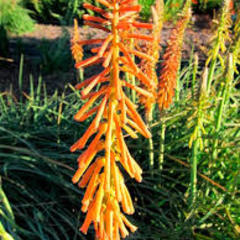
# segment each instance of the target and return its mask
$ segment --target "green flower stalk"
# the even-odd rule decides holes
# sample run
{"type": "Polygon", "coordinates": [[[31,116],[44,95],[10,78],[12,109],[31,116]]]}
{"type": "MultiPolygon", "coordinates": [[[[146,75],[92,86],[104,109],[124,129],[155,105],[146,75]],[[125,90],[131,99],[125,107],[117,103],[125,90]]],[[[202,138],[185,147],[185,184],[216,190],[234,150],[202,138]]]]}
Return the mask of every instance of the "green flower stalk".
{"type": "Polygon", "coordinates": [[[204,145],[203,137],[206,133],[204,124],[208,124],[209,120],[206,114],[207,110],[210,106],[209,101],[209,97],[207,91],[207,86],[208,68],[205,67],[196,98],[193,102],[192,109],[192,115],[188,119],[188,127],[193,129],[192,134],[189,141],[189,148],[193,149],[190,161],[191,163],[191,170],[190,193],[190,206],[192,207],[196,201],[197,193],[197,167],[199,156],[200,151],[203,151],[204,145]]]}
{"type": "Polygon", "coordinates": [[[208,93],[210,90],[217,62],[218,58],[220,62],[223,68],[224,68],[224,61],[220,53],[222,53],[226,52],[226,43],[227,41],[231,41],[230,32],[230,28],[232,24],[231,17],[231,3],[230,5],[231,0],[225,0],[223,6],[221,15],[219,20],[216,25],[217,29],[211,40],[211,44],[212,46],[210,50],[209,51],[208,56],[209,56],[206,62],[206,66],[209,66],[209,71],[207,87],[208,93]]]}
{"type": "MultiPolygon", "coordinates": [[[[228,57],[227,67],[224,75],[223,80],[220,84],[220,100],[219,105],[217,111],[216,119],[215,124],[215,132],[218,136],[220,130],[222,126],[222,123],[224,119],[224,111],[227,106],[229,103],[229,97],[234,77],[233,57],[232,53],[231,55],[230,53],[228,57]]],[[[212,155],[213,159],[217,159],[218,150],[217,149],[218,143],[218,139],[217,137],[214,141],[213,146],[213,150],[212,155]]]]}

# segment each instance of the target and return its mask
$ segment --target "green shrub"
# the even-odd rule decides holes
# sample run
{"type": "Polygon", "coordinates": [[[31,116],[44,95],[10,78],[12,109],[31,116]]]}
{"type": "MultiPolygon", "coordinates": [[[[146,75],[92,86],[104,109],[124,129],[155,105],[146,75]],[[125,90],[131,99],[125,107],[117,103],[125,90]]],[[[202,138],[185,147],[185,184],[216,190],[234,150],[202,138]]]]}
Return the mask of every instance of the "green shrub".
{"type": "Polygon", "coordinates": [[[70,48],[69,39],[70,38],[69,34],[67,30],[63,29],[63,31],[61,37],[57,39],[54,43],[54,44],[50,41],[46,39],[43,39],[38,48],[40,50],[41,54],[41,59],[38,63],[41,67],[41,69],[44,74],[49,73],[56,71],[68,71],[71,67],[73,63],[71,53],[69,49],[70,48]]]}
{"type": "Polygon", "coordinates": [[[29,10],[25,9],[21,4],[22,2],[18,0],[11,1],[7,0],[1,0],[0,3],[0,27],[1,27],[7,31],[18,34],[21,34],[28,31],[32,31],[34,27],[34,21],[30,18],[29,14],[29,10]]]}
{"type": "MultiPolygon", "coordinates": [[[[34,10],[35,14],[32,16],[34,17],[41,22],[48,23],[60,23],[66,25],[71,25],[73,21],[74,18],[81,18],[84,12],[82,5],[85,1],[81,0],[24,0],[25,6],[29,7],[30,9],[34,10]]],[[[89,2],[91,1],[86,1],[89,2]]]]}
{"type": "Polygon", "coordinates": [[[0,51],[1,55],[6,56],[8,52],[8,42],[7,33],[10,32],[17,34],[21,34],[25,32],[32,31],[34,28],[34,21],[30,18],[29,14],[29,10],[23,8],[21,4],[22,2],[18,0],[8,1],[10,0],[1,0],[0,3],[0,51]]]}

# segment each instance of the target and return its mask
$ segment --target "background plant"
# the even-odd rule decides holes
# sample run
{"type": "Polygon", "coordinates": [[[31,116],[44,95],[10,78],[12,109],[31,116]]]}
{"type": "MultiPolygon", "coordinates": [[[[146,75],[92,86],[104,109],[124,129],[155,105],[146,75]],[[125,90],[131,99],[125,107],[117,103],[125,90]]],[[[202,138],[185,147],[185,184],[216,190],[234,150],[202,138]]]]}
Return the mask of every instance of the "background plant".
{"type": "MultiPolygon", "coordinates": [[[[37,21],[46,22],[53,22],[57,23],[56,22],[60,23],[64,25],[71,25],[74,18],[78,18],[80,19],[85,11],[82,7],[83,2],[86,2],[82,0],[24,0],[25,6],[35,11],[35,12],[36,13],[32,16],[39,20],[37,21]]],[[[87,1],[91,3],[91,0],[87,1]]]]}
{"type": "Polygon", "coordinates": [[[34,21],[30,18],[29,14],[30,12],[21,5],[22,1],[18,0],[10,1],[6,0],[2,0],[1,2],[0,0],[0,40],[1,38],[0,49],[1,55],[5,55],[6,57],[8,50],[8,32],[19,34],[30,31],[32,31],[34,27],[34,21]]]}

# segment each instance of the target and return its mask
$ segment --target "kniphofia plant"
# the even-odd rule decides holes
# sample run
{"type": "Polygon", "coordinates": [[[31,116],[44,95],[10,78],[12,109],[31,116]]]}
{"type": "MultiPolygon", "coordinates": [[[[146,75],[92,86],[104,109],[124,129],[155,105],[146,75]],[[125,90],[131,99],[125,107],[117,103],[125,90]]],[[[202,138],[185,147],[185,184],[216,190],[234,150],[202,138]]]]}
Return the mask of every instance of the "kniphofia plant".
{"type": "MultiPolygon", "coordinates": [[[[136,110],[136,106],[126,94],[124,89],[129,88],[147,100],[145,106],[148,116],[157,97],[157,76],[154,69],[158,60],[159,42],[159,35],[162,25],[162,18],[157,16],[157,12],[161,14],[163,6],[159,0],[155,11],[153,7],[154,24],[138,22],[135,18],[142,8],[135,1],[119,0],[96,0],[106,8],[100,8],[87,3],[83,4],[85,8],[96,12],[99,16],[84,15],[85,24],[102,30],[107,33],[107,38],[76,41],[76,27],[72,43],[73,54],[76,61],[76,68],[84,68],[96,64],[101,64],[103,68],[101,72],[77,84],[76,88],[81,90],[82,99],[87,100],[86,102],[74,117],[76,121],[83,121],[93,115],[96,115],[89,127],[80,139],[71,147],[71,152],[86,148],[78,158],[78,169],[72,179],[73,183],[78,183],[79,187],[83,188],[87,187],[82,203],[82,211],[87,213],[85,220],[81,228],[82,233],[87,233],[90,223],[94,224],[97,239],[120,239],[120,234],[124,238],[129,234],[127,226],[133,233],[137,228],[129,222],[121,210],[127,214],[134,214],[134,209],[132,201],[119,167],[120,163],[130,176],[140,182],[142,171],[140,167],[132,157],[125,142],[123,131],[133,138],[137,138],[137,132],[148,138],[152,137],[149,130],[136,110]],[[83,60],[79,59],[80,54],[75,49],[83,50],[81,46],[95,44],[91,50],[95,55],[83,60]],[[125,80],[126,73],[135,77],[141,83],[139,87],[125,80]],[[150,50],[143,52],[139,46],[143,41],[147,41],[150,50]],[[143,35],[139,29],[153,30],[153,35],[143,35]],[[134,61],[136,55],[146,65],[137,66],[134,61]]],[[[179,25],[180,39],[177,44],[181,45],[182,35],[190,15],[188,10],[179,25]]],[[[180,57],[179,48],[176,49],[178,62],[180,57]]],[[[171,85],[171,99],[175,86],[171,85]]],[[[161,101],[169,101],[169,97],[161,99],[161,101]]],[[[160,88],[162,83],[163,79],[160,79],[160,88]]],[[[163,105],[168,107],[170,102],[163,105]]]]}
{"type": "Polygon", "coordinates": [[[82,49],[82,45],[99,44],[93,47],[92,52],[96,54],[89,58],[79,61],[76,57],[76,68],[83,68],[96,64],[100,64],[104,67],[101,72],[85,80],[77,85],[75,89],[81,89],[81,96],[86,102],[74,117],[75,120],[80,122],[95,114],[95,116],[89,127],[80,139],[71,147],[71,151],[73,151],[85,149],[78,158],[78,169],[72,179],[73,183],[78,183],[79,187],[87,189],[82,201],[82,211],[87,213],[85,220],[80,230],[86,234],[91,223],[94,224],[97,239],[120,239],[120,233],[123,238],[129,234],[127,227],[133,232],[137,229],[133,224],[131,224],[121,210],[127,214],[134,214],[134,209],[132,201],[119,166],[121,164],[131,177],[141,183],[142,177],[141,178],[142,171],[139,165],[132,157],[128,149],[124,139],[123,129],[127,133],[134,138],[138,137],[134,131],[138,132],[147,138],[151,137],[151,134],[136,110],[136,107],[126,95],[124,88],[129,88],[146,97],[151,96],[151,93],[144,89],[128,82],[121,78],[121,73],[126,72],[135,76],[142,84],[150,87],[152,83],[149,79],[134,62],[130,53],[150,61],[152,57],[137,50],[132,50],[128,48],[128,44],[131,39],[149,41],[153,41],[153,37],[146,35],[132,32],[127,30],[139,28],[151,29],[153,25],[146,23],[142,23],[135,20],[136,15],[141,9],[140,5],[133,3],[136,1],[116,0],[109,1],[105,0],[98,0],[98,2],[104,6],[105,10],[87,3],[83,4],[85,8],[94,11],[100,15],[99,17],[84,15],[85,24],[102,30],[108,34],[106,38],[74,41],[72,49],[82,49]],[[99,86],[98,90],[94,87],[99,86]]]}

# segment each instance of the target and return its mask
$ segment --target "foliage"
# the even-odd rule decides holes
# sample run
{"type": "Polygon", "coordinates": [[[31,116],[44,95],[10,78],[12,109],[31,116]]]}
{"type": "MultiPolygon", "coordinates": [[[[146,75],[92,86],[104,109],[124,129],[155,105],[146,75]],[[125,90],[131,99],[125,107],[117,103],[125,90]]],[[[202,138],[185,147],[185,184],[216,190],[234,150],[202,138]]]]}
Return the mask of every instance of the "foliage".
{"type": "MultiPolygon", "coordinates": [[[[82,7],[84,2],[94,3],[98,4],[97,1],[89,0],[86,1],[80,0],[22,0],[27,7],[35,12],[32,16],[41,22],[48,23],[55,22],[53,23],[59,22],[65,25],[71,25],[74,18],[81,19],[83,14],[87,11],[82,7]]],[[[176,19],[177,15],[181,10],[185,1],[181,0],[165,0],[165,19],[170,20],[176,19]]],[[[222,2],[221,0],[207,0],[193,1],[193,7],[194,11],[201,12],[210,12],[212,9],[220,7],[222,2]]],[[[140,16],[144,20],[148,20],[151,15],[151,7],[155,2],[155,0],[139,0],[139,4],[141,4],[142,8],[140,16]]],[[[91,11],[91,15],[95,13],[91,11]]]]}
{"type": "Polygon", "coordinates": [[[148,20],[151,15],[151,7],[155,2],[155,0],[139,0],[139,5],[140,3],[142,7],[141,12],[141,16],[143,19],[144,20],[148,20]]]}
{"type": "Polygon", "coordinates": [[[60,38],[56,39],[54,43],[45,39],[44,39],[38,47],[40,51],[41,55],[41,59],[35,64],[39,64],[41,69],[42,73],[46,74],[55,71],[65,71],[69,70],[73,63],[70,51],[69,50],[69,40],[70,38],[68,30],[67,30],[63,28],[62,30],[62,34],[60,38]]]}
{"type": "Polygon", "coordinates": [[[20,34],[28,31],[32,31],[34,26],[34,22],[33,21],[29,16],[29,11],[22,7],[21,5],[21,1],[19,0],[10,1],[6,0],[2,0],[1,2],[0,0],[0,26],[4,28],[5,30],[13,33],[20,34]]]}
{"type": "Polygon", "coordinates": [[[25,32],[32,31],[34,28],[34,21],[30,18],[29,14],[29,10],[26,9],[21,6],[21,0],[15,0],[11,1],[7,0],[1,0],[0,3],[0,49],[1,55],[7,56],[8,52],[8,32],[16,33],[17,34],[21,34],[25,32]]]}
{"type": "Polygon", "coordinates": [[[72,24],[73,19],[76,18],[81,18],[84,12],[82,6],[83,2],[86,2],[82,0],[24,0],[25,5],[34,10],[35,12],[36,13],[32,16],[34,17],[43,22],[47,23],[52,22],[56,22],[56,20],[59,22],[64,25],[68,25],[72,24]]]}

